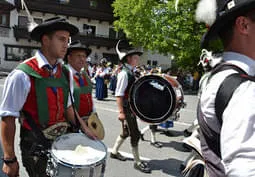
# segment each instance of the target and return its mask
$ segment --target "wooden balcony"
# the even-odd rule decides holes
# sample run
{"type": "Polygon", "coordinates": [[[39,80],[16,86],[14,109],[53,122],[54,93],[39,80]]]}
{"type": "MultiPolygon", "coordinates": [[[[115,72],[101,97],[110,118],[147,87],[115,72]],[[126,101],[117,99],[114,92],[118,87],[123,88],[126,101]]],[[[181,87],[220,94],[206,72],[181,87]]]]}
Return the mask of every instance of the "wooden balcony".
{"type": "MultiPolygon", "coordinates": [[[[114,48],[118,40],[117,38],[113,39],[114,38],[109,38],[108,36],[96,35],[90,35],[84,34],[80,33],[82,34],[77,35],[72,38],[72,40],[79,40],[84,44],[88,46],[96,46],[97,48],[104,47],[108,48],[109,49],[114,48]]],[[[31,41],[30,35],[27,28],[17,26],[16,24],[13,28],[14,34],[14,36],[18,42],[19,39],[26,39],[29,41],[31,41]]]]}
{"type": "Polygon", "coordinates": [[[107,49],[114,48],[118,40],[119,39],[109,38],[108,36],[98,35],[89,35],[80,33],[79,35],[73,37],[72,39],[75,40],[79,40],[84,44],[88,46],[96,46],[97,48],[104,47],[109,48],[107,49]]]}
{"type": "MultiPolygon", "coordinates": [[[[100,22],[105,21],[111,23],[114,21],[113,10],[111,6],[112,2],[111,0],[97,0],[97,7],[91,7],[90,2],[91,1],[85,0],[87,1],[82,0],[70,1],[66,4],[62,4],[59,0],[26,0],[26,3],[28,8],[31,13],[35,12],[50,13],[58,15],[63,15],[67,17],[77,17],[78,21],[81,18],[86,18],[90,20],[99,20],[100,22]]],[[[21,4],[21,0],[15,0],[15,3],[17,10],[21,10],[22,8],[21,4]]]]}

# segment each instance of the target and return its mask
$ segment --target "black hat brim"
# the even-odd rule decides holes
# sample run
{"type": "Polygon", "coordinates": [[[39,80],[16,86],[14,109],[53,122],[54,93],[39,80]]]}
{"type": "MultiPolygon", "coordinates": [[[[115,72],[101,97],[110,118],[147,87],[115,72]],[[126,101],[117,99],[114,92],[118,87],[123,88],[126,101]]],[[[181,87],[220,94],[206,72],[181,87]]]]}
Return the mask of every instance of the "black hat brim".
{"type": "Polygon", "coordinates": [[[125,57],[132,55],[139,55],[140,56],[144,53],[142,52],[137,51],[133,52],[127,53],[125,57]]]}
{"type": "Polygon", "coordinates": [[[127,54],[121,58],[120,57],[120,61],[125,62],[127,57],[133,55],[137,55],[141,56],[143,53],[144,52],[134,51],[132,52],[125,53],[127,54]]]}
{"type": "Polygon", "coordinates": [[[48,24],[43,24],[39,25],[32,30],[30,34],[31,38],[32,39],[36,41],[41,41],[41,37],[45,34],[47,34],[51,32],[60,30],[67,31],[71,34],[69,35],[72,36],[78,33],[79,31],[77,27],[69,23],[65,22],[54,22],[56,23],[48,24]]]}
{"type": "Polygon", "coordinates": [[[218,38],[219,32],[223,29],[221,28],[227,27],[228,24],[234,20],[239,16],[248,12],[253,9],[255,9],[255,0],[251,0],[251,1],[244,2],[231,9],[226,13],[225,13],[217,18],[215,22],[204,35],[201,41],[201,46],[204,48],[208,46],[209,42],[210,41],[218,38]]]}

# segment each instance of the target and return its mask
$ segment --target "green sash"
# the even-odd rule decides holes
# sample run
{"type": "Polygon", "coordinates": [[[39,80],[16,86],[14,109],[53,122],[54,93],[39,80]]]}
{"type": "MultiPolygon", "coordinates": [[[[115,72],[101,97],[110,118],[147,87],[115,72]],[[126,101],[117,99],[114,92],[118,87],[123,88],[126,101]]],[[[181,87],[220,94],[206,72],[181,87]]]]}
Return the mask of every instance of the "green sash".
{"type": "Polygon", "coordinates": [[[68,95],[69,85],[67,79],[64,74],[63,71],[60,78],[44,78],[40,75],[28,65],[24,63],[18,65],[17,69],[19,69],[35,79],[35,83],[36,97],[38,110],[39,121],[41,125],[47,125],[49,120],[48,100],[47,91],[46,93],[46,88],[51,87],[58,87],[62,88],[64,95],[64,110],[66,111],[68,99],[68,95]]]}
{"type": "Polygon", "coordinates": [[[77,86],[77,85],[74,80],[74,94],[73,92],[75,102],[74,104],[76,109],[79,110],[80,104],[80,96],[81,94],[85,94],[92,93],[92,84],[88,76],[84,71],[82,74],[82,75],[86,77],[86,80],[88,84],[89,85],[81,87],[77,86]]]}

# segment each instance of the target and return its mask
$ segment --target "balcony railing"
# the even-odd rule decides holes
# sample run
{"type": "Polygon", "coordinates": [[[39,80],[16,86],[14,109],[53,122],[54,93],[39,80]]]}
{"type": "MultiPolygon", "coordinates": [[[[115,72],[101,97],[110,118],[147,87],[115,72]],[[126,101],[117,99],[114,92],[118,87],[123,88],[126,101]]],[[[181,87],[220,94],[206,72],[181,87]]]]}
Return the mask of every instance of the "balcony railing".
{"type": "Polygon", "coordinates": [[[114,48],[118,40],[117,38],[110,38],[109,36],[97,34],[92,34],[80,33],[80,34],[72,38],[75,40],[79,40],[84,44],[89,46],[106,47],[109,49],[112,48],[114,48]]]}
{"type": "MultiPolygon", "coordinates": [[[[63,4],[56,0],[46,0],[42,1],[38,0],[27,0],[26,3],[27,6],[30,11],[33,12],[52,13],[58,15],[63,15],[69,17],[86,18],[90,20],[94,20],[105,21],[111,23],[114,21],[113,10],[111,6],[112,1],[110,1],[100,0],[97,8],[92,8],[90,7],[90,3],[87,1],[81,0],[71,1],[67,4],[63,4]]],[[[15,0],[15,5],[18,10],[23,10],[21,0],[15,0]]]]}
{"type": "MultiPolygon", "coordinates": [[[[111,38],[108,36],[104,35],[92,34],[80,33],[80,34],[73,37],[72,36],[72,40],[79,40],[84,44],[90,46],[95,46],[99,48],[102,47],[107,47],[108,49],[113,48],[114,48],[118,40],[117,38],[111,38]]],[[[23,27],[18,27],[20,26],[17,25],[13,26],[14,36],[17,39],[15,40],[24,39],[31,40],[30,35],[27,28],[23,27]]]]}

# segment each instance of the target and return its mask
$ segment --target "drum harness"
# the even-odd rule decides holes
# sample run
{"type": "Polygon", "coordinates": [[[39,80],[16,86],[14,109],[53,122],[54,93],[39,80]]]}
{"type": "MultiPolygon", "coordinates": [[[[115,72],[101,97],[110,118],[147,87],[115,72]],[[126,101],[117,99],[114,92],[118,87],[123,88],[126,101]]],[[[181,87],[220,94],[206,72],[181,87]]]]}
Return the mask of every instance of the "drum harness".
{"type": "MultiPolygon", "coordinates": [[[[249,80],[251,81],[255,81],[254,77],[250,76],[240,68],[234,65],[223,62],[221,62],[212,68],[212,69],[208,79],[206,82],[208,83],[213,75],[219,72],[226,70],[232,69],[238,72],[231,74],[224,79],[219,88],[216,94],[215,103],[215,110],[216,116],[221,126],[223,121],[222,119],[222,115],[229,102],[230,101],[235,90],[244,82],[249,80]]],[[[200,129],[202,130],[200,140],[204,140],[211,149],[212,150],[207,150],[206,155],[207,153],[207,158],[215,162],[215,164],[221,161],[220,142],[220,134],[216,132],[208,126],[202,116],[203,116],[201,110],[200,105],[199,107],[200,101],[198,104],[198,120],[200,124],[200,129]],[[217,157],[215,155],[211,155],[213,151],[217,157]]],[[[204,163],[207,161],[202,157],[200,153],[194,154],[196,155],[191,156],[187,163],[185,168],[181,173],[186,177],[191,177],[196,176],[207,177],[208,175],[207,171],[205,171],[204,163]],[[201,162],[200,160],[201,157],[201,162]]],[[[220,173],[217,175],[221,175],[220,173]]]]}
{"type": "MultiPolygon", "coordinates": [[[[51,143],[52,145],[53,140],[46,138],[46,137],[43,132],[36,124],[29,113],[23,110],[22,109],[21,113],[31,128],[32,129],[31,131],[32,135],[35,139],[36,140],[32,145],[29,153],[36,156],[40,157],[46,155],[48,156],[49,154],[48,150],[51,148],[51,143]]],[[[72,124],[69,122],[71,125],[72,131],[73,132],[78,132],[80,128],[80,124],[78,120],[77,116],[74,112],[75,120],[75,124],[72,124]]],[[[68,81],[68,84],[70,81],[69,76],[69,72],[67,68],[66,67],[62,67],[62,70],[68,81]]],[[[70,86],[68,87],[71,100],[71,103],[74,110],[75,110],[74,103],[74,102],[70,88],[70,86]]]]}
{"type": "MultiPolygon", "coordinates": [[[[211,74],[208,79],[208,83],[211,78],[214,75],[219,72],[226,70],[232,69],[238,72],[236,73],[231,74],[224,79],[219,88],[216,94],[215,103],[215,110],[216,116],[221,126],[223,121],[222,119],[222,115],[229,102],[231,99],[234,92],[243,82],[247,81],[251,81],[255,82],[255,77],[249,76],[247,73],[237,66],[232,64],[224,63],[226,62],[221,62],[212,69],[211,74]]],[[[213,148],[212,151],[220,158],[221,158],[220,147],[220,134],[211,129],[206,123],[204,119],[202,117],[202,113],[200,109],[198,110],[199,116],[201,118],[198,119],[201,125],[199,129],[203,129],[203,134],[206,138],[206,142],[209,146],[213,148]]]]}

